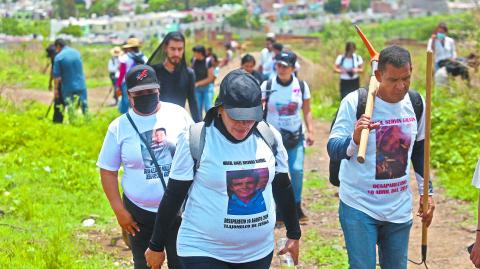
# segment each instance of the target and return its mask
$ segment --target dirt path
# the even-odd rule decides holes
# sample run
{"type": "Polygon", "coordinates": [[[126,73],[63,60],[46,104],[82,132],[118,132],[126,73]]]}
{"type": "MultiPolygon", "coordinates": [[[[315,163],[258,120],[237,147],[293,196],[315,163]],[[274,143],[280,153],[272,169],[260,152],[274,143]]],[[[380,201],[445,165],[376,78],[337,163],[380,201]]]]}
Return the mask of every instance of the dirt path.
{"type": "MultiPolygon", "coordinates": [[[[435,198],[437,207],[433,223],[429,230],[428,261],[430,269],[473,268],[464,249],[475,239],[472,222],[469,218],[473,218],[467,212],[467,204],[453,199],[447,198],[437,184],[435,198]]],[[[311,221],[306,225],[302,226],[304,237],[302,241],[302,254],[312,250],[316,243],[307,236],[313,233],[318,234],[320,239],[332,245],[327,247],[343,250],[343,236],[338,224],[337,208],[338,204],[337,189],[328,183],[322,182],[322,188],[304,188],[304,204],[311,221]]],[[[307,186],[314,184],[313,180],[326,181],[328,174],[328,158],[326,148],[330,123],[315,121],[315,145],[307,150],[305,167],[307,186]]],[[[113,218],[111,224],[106,227],[95,229],[86,235],[91,242],[102,245],[105,251],[115,257],[115,267],[120,268],[131,268],[131,254],[119,237],[120,231],[113,218]]],[[[16,102],[28,99],[33,99],[49,105],[52,96],[50,92],[44,91],[9,89],[0,90],[0,95],[16,102]]],[[[409,258],[416,261],[420,260],[421,224],[415,217],[410,239],[409,258]]],[[[101,88],[88,90],[90,107],[92,111],[98,110],[104,101],[109,88],[101,88]]],[[[305,268],[345,268],[332,265],[332,262],[327,259],[321,262],[311,258],[305,258],[298,267],[305,268]]],[[[221,69],[220,76],[217,80],[217,85],[229,71],[239,66],[239,57],[235,57],[231,64],[225,68],[221,69]]],[[[414,210],[417,210],[418,197],[415,186],[411,183],[415,194],[414,210]]],[[[308,61],[302,61],[302,70],[309,70],[308,61]]],[[[113,105],[113,99],[108,96],[105,105],[113,105]]],[[[284,234],[283,229],[276,229],[276,237],[284,234]]],[[[409,263],[408,269],[423,268],[409,263]]],[[[274,257],[273,268],[278,265],[278,259],[274,257]]]]}

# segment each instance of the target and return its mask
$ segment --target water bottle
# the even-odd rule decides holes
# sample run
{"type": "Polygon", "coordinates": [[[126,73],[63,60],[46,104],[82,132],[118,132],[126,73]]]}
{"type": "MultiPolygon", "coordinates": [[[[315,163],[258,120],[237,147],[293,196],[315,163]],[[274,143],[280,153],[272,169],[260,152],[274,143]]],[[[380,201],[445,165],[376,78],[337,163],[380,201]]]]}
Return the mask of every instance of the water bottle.
{"type": "MultiPolygon", "coordinates": [[[[280,260],[280,269],[293,269],[297,268],[295,267],[293,259],[290,253],[288,252],[282,255],[278,255],[280,260]]],[[[279,239],[278,238],[277,245],[278,251],[282,250],[285,246],[286,243],[288,239],[283,237],[279,239]]]]}

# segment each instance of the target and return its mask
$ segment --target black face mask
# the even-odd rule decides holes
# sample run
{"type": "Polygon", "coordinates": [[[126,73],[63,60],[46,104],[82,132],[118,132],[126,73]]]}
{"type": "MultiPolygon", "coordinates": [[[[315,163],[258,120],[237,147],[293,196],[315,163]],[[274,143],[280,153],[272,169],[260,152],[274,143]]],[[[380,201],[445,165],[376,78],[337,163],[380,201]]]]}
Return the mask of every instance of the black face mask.
{"type": "Polygon", "coordinates": [[[158,105],[159,101],[158,93],[152,93],[154,94],[150,94],[133,97],[134,103],[134,108],[139,112],[143,114],[152,114],[156,109],[158,105]]]}

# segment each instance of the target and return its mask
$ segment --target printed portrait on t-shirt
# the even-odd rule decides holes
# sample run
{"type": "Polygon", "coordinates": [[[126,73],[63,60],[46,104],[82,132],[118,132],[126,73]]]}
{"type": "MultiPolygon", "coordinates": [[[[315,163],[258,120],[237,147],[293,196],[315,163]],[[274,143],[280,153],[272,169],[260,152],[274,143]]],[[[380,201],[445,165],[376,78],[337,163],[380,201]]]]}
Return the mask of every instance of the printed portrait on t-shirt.
{"type": "Polygon", "coordinates": [[[262,193],[264,190],[268,181],[269,175],[268,168],[258,168],[256,169],[240,170],[230,171],[226,171],[227,190],[229,198],[228,205],[228,209],[227,213],[230,215],[248,215],[260,213],[266,211],[265,201],[262,193]]]}
{"type": "Polygon", "coordinates": [[[288,116],[295,115],[299,104],[296,102],[289,102],[288,104],[276,103],[276,106],[278,113],[279,116],[288,116]]]}
{"type": "Polygon", "coordinates": [[[408,154],[411,143],[411,135],[409,131],[410,125],[392,125],[388,126],[383,126],[376,131],[376,179],[390,179],[399,178],[406,175],[406,169],[408,162],[408,154]]]}
{"type": "MultiPolygon", "coordinates": [[[[142,135],[145,139],[149,145],[155,157],[160,168],[164,178],[168,177],[170,170],[171,165],[175,151],[175,145],[171,142],[167,140],[167,132],[165,128],[159,128],[142,133],[142,135]]],[[[145,168],[144,173],[146,176],[147,181],[152,180],[158,181],[159,177],[156,171],[155,164],[146,146],[141,142],[141,151],[144,164],[145,168]]]]}

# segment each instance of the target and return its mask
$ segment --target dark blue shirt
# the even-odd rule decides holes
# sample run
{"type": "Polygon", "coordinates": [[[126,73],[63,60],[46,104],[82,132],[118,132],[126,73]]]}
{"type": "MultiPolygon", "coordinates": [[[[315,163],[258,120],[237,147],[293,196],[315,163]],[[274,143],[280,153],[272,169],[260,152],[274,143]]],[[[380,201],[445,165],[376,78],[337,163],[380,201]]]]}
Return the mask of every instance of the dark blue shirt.
{"type": "Polygon", "coordinates": [[[83,71],[82,60],[79,52],[71,47],[65,46],[55,57],[53,67],[53,78],[61,78],[61,88],[63,94],[67,94],[76,91],[82,91],[86,90],[85,76],[83,71]]]}

